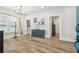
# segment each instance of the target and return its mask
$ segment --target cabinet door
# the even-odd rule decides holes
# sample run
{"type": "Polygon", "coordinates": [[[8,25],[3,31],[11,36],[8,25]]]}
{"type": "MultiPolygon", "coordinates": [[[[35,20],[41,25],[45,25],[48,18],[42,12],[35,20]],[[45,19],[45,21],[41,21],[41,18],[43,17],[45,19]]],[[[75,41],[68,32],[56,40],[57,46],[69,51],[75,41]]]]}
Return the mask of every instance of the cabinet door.
{"type": "Polygon", "coordinates": [[[4,52],[3,51],[3,31],[0,31],[0,53],[4,52]]]}
{"type": "Polygon", "coordinates": [[[40,30],[39,34],[40,36],[40,38],[44,38],[45,37],[45,33],[44,30],[40,30]]]}

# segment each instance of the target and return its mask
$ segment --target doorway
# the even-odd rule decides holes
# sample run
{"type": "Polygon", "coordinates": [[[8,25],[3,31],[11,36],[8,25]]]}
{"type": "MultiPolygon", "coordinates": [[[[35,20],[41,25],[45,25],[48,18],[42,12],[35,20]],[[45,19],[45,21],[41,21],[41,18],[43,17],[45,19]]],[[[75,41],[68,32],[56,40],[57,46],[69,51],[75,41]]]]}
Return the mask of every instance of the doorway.
{"type": "Polygon", "coordinates": [[[30,30],[31,24],[29,19],[25,21],[27,22],[26,26],[27,24],[27,34],[30,35],[30,30]]]}
{"type": "Polygon", "coordinates": [[[61,15],[53,15],[55,16],[51,16],[51,37],[55,37],[59,39],[60,39],[61,35],[61,15]]]}

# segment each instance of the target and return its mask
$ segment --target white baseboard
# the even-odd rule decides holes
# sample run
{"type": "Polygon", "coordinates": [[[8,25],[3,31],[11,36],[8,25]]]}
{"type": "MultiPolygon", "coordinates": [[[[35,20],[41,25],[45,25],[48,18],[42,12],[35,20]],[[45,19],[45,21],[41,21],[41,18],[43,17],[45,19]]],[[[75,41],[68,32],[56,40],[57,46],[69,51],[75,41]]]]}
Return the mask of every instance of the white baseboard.
{"type": "Polygon", "coordinates": [[[60,40],[65,41],[72,42],[74,42],[77,41],[73,38],[67,37],[61,37],[60,40]]]}
{"type": "Polygon", "coordinates": [[[45,35],[45,38],[50,38],[50,36],[49,35],[45,35]]]}

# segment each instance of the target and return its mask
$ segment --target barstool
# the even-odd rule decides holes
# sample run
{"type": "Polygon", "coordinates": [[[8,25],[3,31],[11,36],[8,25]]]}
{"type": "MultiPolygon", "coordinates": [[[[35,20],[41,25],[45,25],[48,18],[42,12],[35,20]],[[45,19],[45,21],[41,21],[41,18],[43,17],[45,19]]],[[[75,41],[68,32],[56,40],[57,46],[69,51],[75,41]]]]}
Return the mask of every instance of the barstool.
{"type": "Polygon", "coordinates": [[[75,47],[77,51],[78,54],[79,52],[79,24],[77,24],[76,28],[77,36],[75,44],[75,47]]]}
{"type": "MultiPolygon", "coordinates": [[[[77,41],[75,43],[75,47],[77,51],[78,54],[79,52],[79,39],[77,39],[77,41]]],[[[78,35],[77,38],[79,37],[78,35]]]]}

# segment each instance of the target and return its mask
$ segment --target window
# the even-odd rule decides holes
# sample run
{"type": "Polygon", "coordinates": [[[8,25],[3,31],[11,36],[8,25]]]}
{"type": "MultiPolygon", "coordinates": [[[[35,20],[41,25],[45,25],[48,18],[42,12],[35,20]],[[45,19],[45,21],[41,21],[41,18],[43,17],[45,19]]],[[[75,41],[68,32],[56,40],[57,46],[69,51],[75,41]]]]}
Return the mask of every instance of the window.
{"type": "Polygon", "coordinates": [[[7,32],[7,20],[5,19],[8,19],[4,16],[0,16],[0,30],[4,30],[2,31],[7,32]]]}

